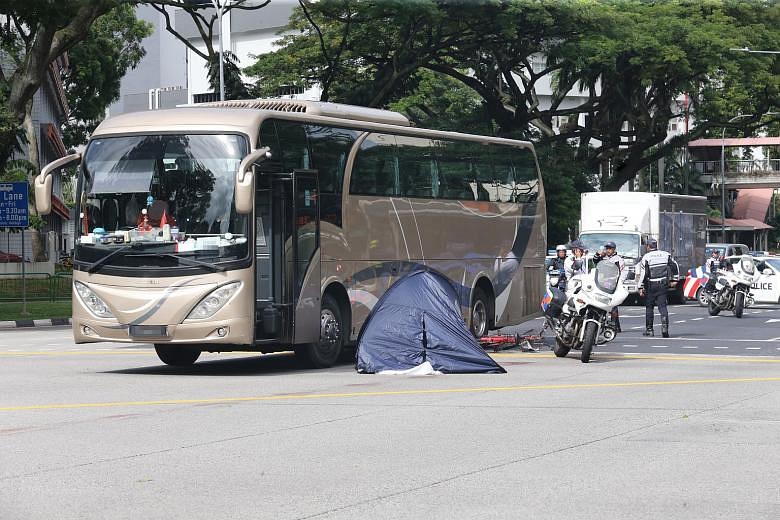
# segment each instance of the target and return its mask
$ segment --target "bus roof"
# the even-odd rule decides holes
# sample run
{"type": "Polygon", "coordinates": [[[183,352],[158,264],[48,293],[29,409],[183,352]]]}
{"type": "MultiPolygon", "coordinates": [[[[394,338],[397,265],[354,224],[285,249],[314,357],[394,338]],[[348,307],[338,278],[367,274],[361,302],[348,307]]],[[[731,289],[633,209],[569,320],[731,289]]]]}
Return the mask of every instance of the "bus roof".
{"type": "Polygon", "coordinates": [[[237,132],[249,135],[253,145],[260,123],[268,117],[348,127],[369,132],[379,132],[436,139],[460,139],[486,143],[502,144],[519,147],[531,147],[530,142],[497,137],[412,127],[407,119],[401,114],[389,111],[349,105],[323,102],[277,99],[259,100],[242,100],[186,105],[171,109],[151,110],[129,113],[107,118],[97,127],[92,136],[97,137],[112,135],[143,134],[162,132],[237,132]]]}

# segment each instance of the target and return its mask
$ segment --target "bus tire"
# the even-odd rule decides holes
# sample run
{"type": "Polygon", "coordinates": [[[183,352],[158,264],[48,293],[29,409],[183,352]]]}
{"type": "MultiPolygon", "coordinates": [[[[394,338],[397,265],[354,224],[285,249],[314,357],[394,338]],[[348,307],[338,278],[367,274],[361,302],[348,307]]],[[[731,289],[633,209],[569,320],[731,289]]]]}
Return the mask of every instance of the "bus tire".
{"type": "Polygon", "coordinates": [[[321,319],[320,340],[316,343],[299,346],[295,348],[296,355],[302,358],[305,363],[315,368],[327,368],[333,366],[339,358],[344,345],[344,324],[339,306],[335,299],[327,293],[322,299],[321,310],[321,319]]]}
{"type": "Polygon", "coordinates": [[[188,347],[179,345],[159,344],[154,344],[155,351],[161,361],[166,364],[172,366],[188,366],[194,364],[201,354],[201,350],[196,347],[188,347]]]}
{"type": "Polygon", "coordinates": [[[490,322],[490,303],[486,294],[481,288],[476,287],[473,292],[473,297],[470,312],[470,327],[472,332],[475,337],[479,338],[488,334],[490,322]]]}

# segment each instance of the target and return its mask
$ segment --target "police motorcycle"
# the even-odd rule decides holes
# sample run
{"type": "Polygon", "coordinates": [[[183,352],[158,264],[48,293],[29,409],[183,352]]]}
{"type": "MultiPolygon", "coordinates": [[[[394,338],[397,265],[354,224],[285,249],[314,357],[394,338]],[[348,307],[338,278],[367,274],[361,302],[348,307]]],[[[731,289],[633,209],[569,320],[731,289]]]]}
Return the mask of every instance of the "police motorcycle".
{"type": "Polygon", "coordinates": [[[573,283],[567,294],[556,287],[549,287],[542,301],[542,307],[545,317],[545,329],[550,328],[555,336],[556,346],[552,349],[557,357],[564,357],[572,350],[581,350],[581,362],[589,363],[594,345],[601,345],[613,340],[616,336],[615,326],[610,317],[610,312],[613,308],[622,304],[629,294],[623,285],[618,266],[611,262],[600,262],[593,270],[581,277],[578,283],[573,283]]]}
{"type": "Polygon", "coordinates": [[[745,307],[752,305],[754,301],[750,288],[762,273],[758,271],[752,257],[747,254],[740,257],[731,257],[726,259],[732,266],[732,270],[720,270],[712,276],[716,276],[715,291],[709,296],[708,311],[711,316],[716,316],[723,310],[731,310],[736,318],[741,318],[745,307]]]}

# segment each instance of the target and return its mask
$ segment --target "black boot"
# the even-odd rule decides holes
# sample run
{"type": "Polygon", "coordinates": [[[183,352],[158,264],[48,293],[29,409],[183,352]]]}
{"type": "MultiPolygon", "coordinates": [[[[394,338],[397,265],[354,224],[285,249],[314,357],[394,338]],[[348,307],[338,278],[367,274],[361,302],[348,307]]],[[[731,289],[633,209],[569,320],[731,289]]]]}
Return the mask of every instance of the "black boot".
{"type": "Polygon", "coordinates": [[[654,331],[651,325],[650,327],[646,327],[646,329],[644,333],[643,332],[643,336],[649,336],[654,337],[654,331]]]}
{"type": "Polygon", "coordinates": [[[669,338],[669,326],[668,317],[662,317],[662,336],[665,338],[669,338]]]}

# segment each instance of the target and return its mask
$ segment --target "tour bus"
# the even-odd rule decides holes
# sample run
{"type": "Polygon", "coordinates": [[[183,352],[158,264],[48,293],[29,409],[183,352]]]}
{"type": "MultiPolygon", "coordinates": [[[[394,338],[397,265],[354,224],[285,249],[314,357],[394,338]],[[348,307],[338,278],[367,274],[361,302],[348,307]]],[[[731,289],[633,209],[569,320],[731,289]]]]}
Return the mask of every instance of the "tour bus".
{"type": "Polygon", "coordinates": [[[373,305],[394,282],[413,270],[428,267],[444,274],[457,288],[464,319],[476,336],[525,319],[537,312],[544,284],[546,218],[544,192],[532,144],[508,139],[414,128],[403,115],[389,111],[322,102],[291,100],[229,101],[126,114],[107,119],[95,130],[82,154],[69,155],[46,166],[34,183],[38,213],[50,212],[52,173],[78,162],[73,283],[73,332],[76,344],[102,341],[154,343],[159,359],[170,365],[192,365],[202,352],[244,351],[267,352],[293,350],[317,368],[333,365],[344,347],[354,343],[373,305]]]}

